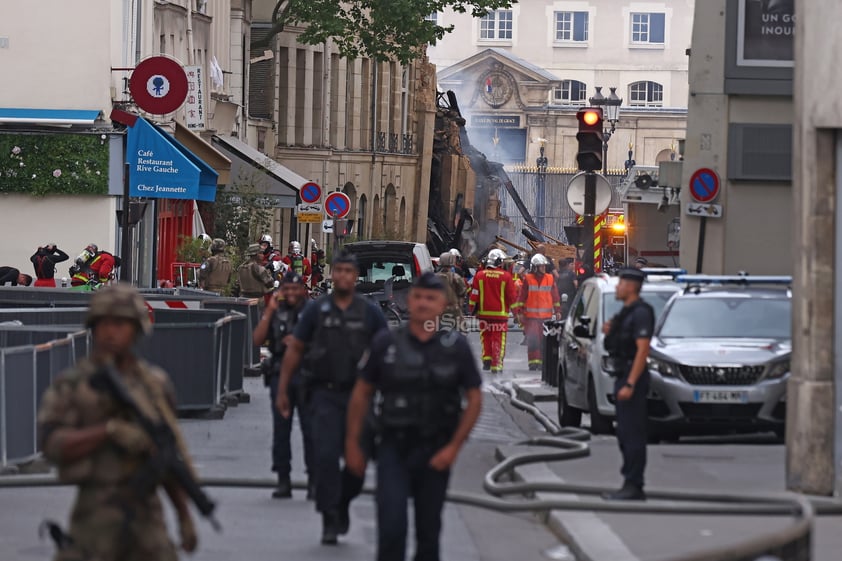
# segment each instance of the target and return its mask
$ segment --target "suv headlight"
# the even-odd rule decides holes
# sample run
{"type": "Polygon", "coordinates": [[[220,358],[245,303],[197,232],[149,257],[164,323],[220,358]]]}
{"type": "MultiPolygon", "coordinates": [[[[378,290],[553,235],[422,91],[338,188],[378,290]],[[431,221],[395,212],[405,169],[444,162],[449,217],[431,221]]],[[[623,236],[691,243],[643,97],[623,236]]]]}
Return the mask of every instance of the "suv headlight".
{"type": "Polygon", "coordinates": [[[663,376],[677,378],[679,377],[679,368],[677,364],[651,357],[647,357],[647,365],[649,369],[654,371],[663,376]]]}
{"type": "Polygon", "coordinates": [[[790,359],[779,361],[771,363],[767,368],[765,378],[768,379],[778,379],[782,377],[790,372],[790,359]]]}

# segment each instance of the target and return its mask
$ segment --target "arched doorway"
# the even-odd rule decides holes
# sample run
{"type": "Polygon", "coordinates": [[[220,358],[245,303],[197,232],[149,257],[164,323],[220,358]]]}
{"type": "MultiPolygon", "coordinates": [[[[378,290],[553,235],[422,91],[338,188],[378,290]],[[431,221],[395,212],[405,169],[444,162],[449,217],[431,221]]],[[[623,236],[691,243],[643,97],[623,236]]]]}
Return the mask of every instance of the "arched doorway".
{"type": "Polygon", "coordinates": [[[377,194],[373,199],[372,223],[371,236],[374,239],[379,239],[382,235],[383,217],[381,209],[380,198],[377,194]]]}
{"type": "Polygon", "coordinates": [[[361,240],[367,237],[366,232],[367,222],[366,218],[367,206],[367,197],[363,194],[360,195],[357,210],[357,224],[355,228],[357,238],[361,240]]]}
{"type": "Polygon", "coordinates": [[[408,219],[406,207],[406,202],[405,197],[401,197],[399,209],[399,234],[401,240],[408,240],[410,236],[407,236],[408,228],[408,219]]]}
{"type": "Polygon", "coordinates": [[[663,162],[671,161],[674,157],[675,152],[670,149],[664,149],[659,152],[656,157],[656,164],[663,162]]]}
{"type": "Polygon", "coordinates": [[[391,239],[398,237],[398,229],[396,223],[396,190],[394,185],[390,183],[386,189],[384,197],[384,230],[387,237],[391,239]]]}

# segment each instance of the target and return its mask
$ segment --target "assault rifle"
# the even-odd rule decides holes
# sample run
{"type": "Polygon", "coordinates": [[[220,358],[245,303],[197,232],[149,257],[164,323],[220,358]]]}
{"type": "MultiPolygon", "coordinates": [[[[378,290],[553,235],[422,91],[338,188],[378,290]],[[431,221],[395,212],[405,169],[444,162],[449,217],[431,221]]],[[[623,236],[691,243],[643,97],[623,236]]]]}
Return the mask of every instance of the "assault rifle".
{"type": "Polygon", "coordinates": [[[131,482],[131,487],[141,495],[154,493],[158,485],[165,479],[171,479],[186,492],[198,510],[210,523],[217,532],[221,532],[221,526],[213,515],[216,505],[201,488],[189,469],[177,446],[175,435],[170,426],[164,421],[156,422],[145,415],[139,407],[123,382],[119,373],[112,365],[108,365],[95,374],[90,381],[92,387],[107,394],[121,406],[132,413],[136,421],[154,443],[155,451],[141,468],[131,482]]]}

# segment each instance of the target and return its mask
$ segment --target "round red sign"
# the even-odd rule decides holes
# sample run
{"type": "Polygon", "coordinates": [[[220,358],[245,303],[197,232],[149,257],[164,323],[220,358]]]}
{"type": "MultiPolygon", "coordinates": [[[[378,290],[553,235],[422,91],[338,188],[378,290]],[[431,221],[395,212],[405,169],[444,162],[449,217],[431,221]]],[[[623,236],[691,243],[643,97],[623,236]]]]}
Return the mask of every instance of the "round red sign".
{"type": "Polygon", "coordinates": [[[130,78],[129,89],[134,100],[140,109],[149,113],[157,115],[163,115],[171,113],[180,108],[186,100],[188,91],[188,82],[186,74],[183,68],[177,61],[165,56],[155,56],[143,60],[135,68],[130,78]]]}

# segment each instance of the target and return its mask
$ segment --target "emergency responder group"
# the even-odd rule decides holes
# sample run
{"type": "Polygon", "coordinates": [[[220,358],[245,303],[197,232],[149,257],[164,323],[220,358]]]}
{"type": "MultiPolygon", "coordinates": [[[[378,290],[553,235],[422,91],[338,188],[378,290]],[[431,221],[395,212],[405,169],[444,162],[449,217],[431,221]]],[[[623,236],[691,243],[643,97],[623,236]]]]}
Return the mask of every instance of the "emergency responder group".
{"type": "MultiPolygon", "coordinates": [[[[441,255],[438,271],[417,275],[407,297],[409,321],[391,332],[379,306],[354,291],[360,268],[353,253],[336,254],[331,265],[332,292],[310,301],[307,289],[308,260],[290,243],[289,263],[272,248],[270,239],[248,247],[249,260],[237,271],[236,293],[255,298],[270,294],[252,340],[257,345],[267,344],[271,354],[263,368],[272,403],[271,469],[278,475],[273,498],[291,498],[292,414],[299,414],[308,480],[307,495],[321,515],[321,543],[331,546],[350,530],[350,504],[361,491],[367,462],[377,463],[378,561],[405,559],[408,502],[411,497],[415,512],[416,561],[438,561],[442,511],[451,469],[480,413],[482,380],[469,345],[461,329],[430,329],[448,310],[458,315],[468,286],[454,254],[441,255]],[[278,292],[267,264],[286,263],[278,292]]],[[[129,415],[94,391],[89,381],[103,365],[114,365],[139,403],[153,417],[172,426],[182,458],[188,458],[174,418],[174,395],[165,373],[146,364],[133,353],[136,340],[150,329],[148,312],[139,293],[125,284],[104,288],[93,297],[87,322],[93,332],[93,354],[56,380],[45,395],[39,415],[40,434],[46,457],[58,465],[61,479],[81,486],[70,527],[74,554],[105,559],[175,559],[156,494],[138,496],[130,490],[133,475],[155,451],[154,443],[129,415]]],[[[504,267],[505,253],[492,249],[483,268],[471,280],[470,300],[481,327],[483,369],[502,372],[509,312],[514,311],[530,333],[530,367],[541,321],[559,312],[558,293],[542,254],[533,256],[530,270],[520,282],[504,267]]],[[[629,408],[618,405],[618,420],[632,431],[646,382],[635,355],[617,395],[629,408]]],[[[622,441],[627,485],[616,498],[641,495],[643,459],[633,435],[622,441]]],[[[201,281],[206,289],[219,288],[232,273],[222,240],[214,240],[201,281]]],[[[183,549],[193,551],[198,540],[182,490],[163,480],[178,515],[183,549]]],[[[633,298],[639,289],[622,293],[627,305],[646,311],[633,298]]],[[[625,319],[614,319],[614,331],[625,329],[625,319]]],[[[627,339],[620,337],[617,349],[626,349],[627,339]]],[[[634,324],[643,338],[643,325],[634,324]]]]}

